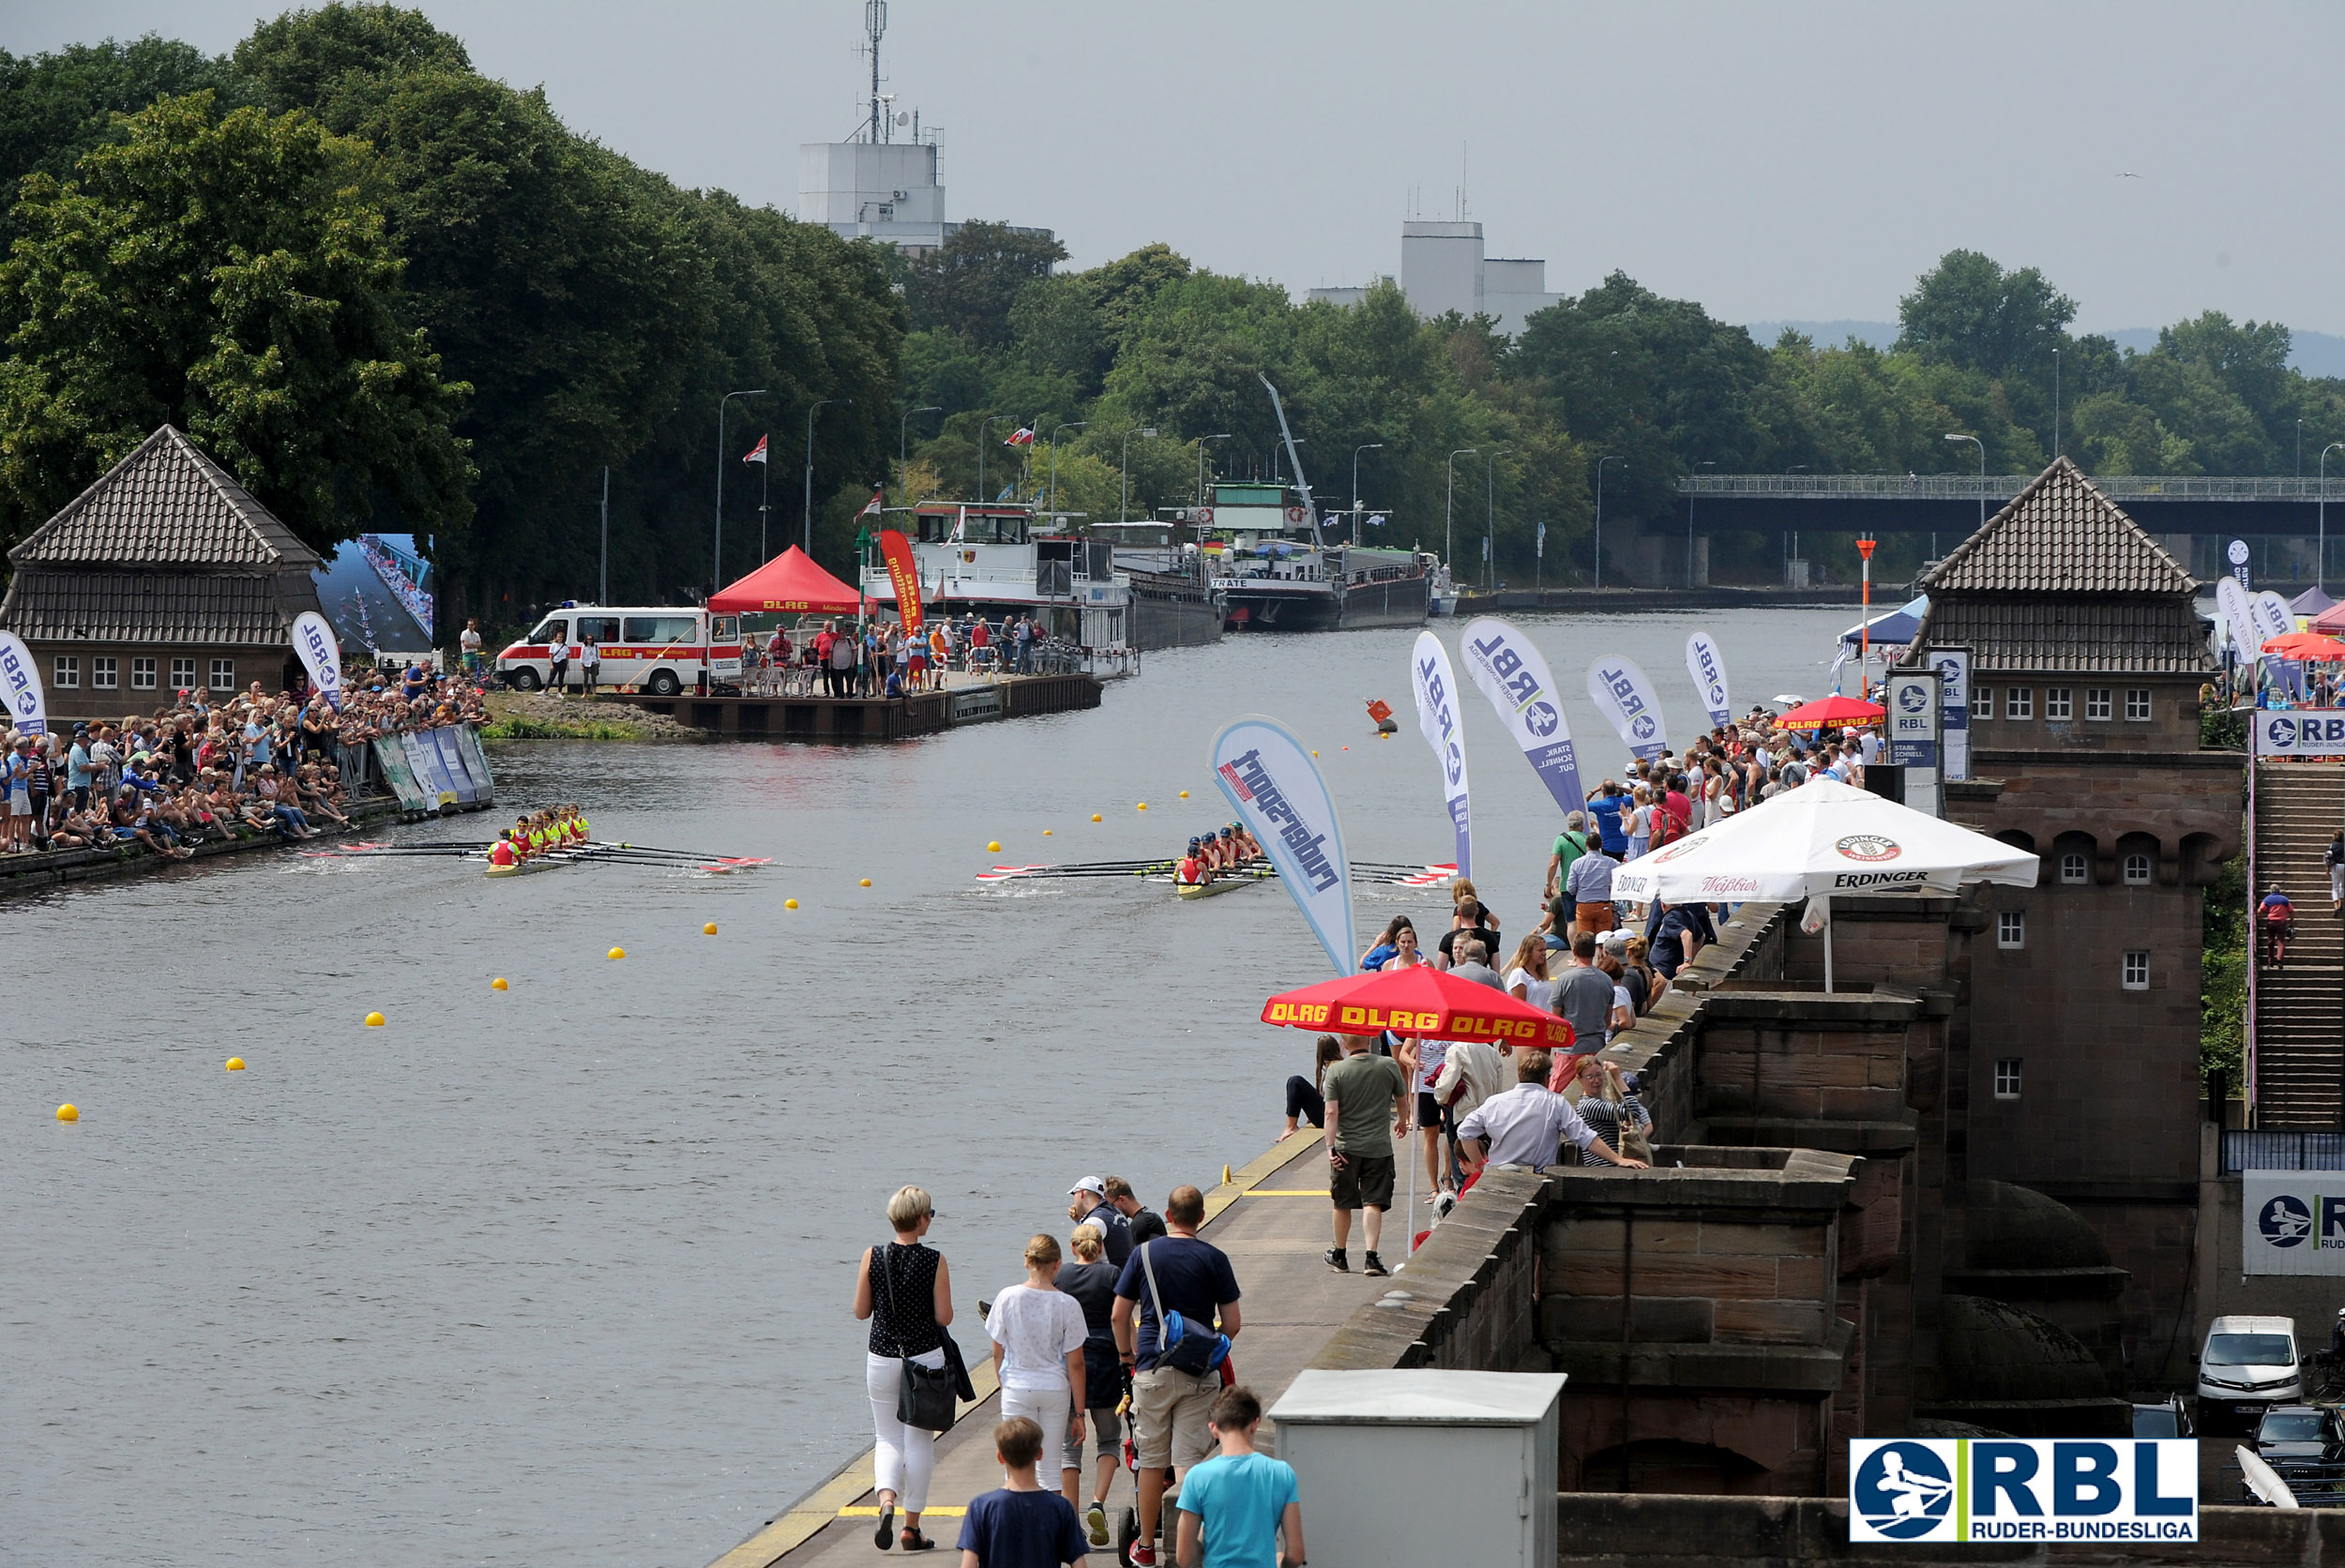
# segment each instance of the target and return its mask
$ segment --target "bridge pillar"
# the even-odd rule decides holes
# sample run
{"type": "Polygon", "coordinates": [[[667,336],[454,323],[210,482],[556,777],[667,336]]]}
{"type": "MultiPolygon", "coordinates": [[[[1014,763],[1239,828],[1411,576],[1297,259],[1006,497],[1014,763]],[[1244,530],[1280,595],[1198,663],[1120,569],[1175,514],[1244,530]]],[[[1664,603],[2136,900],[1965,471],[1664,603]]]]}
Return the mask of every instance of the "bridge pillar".
{"type": "Polygon", "coordinates": [[[1704,535],[1698,535],[1693,539],[1690,567],[1690,587],[1707,587],[1710,581],[1710,560],[1711,539],[1704,535]]]}

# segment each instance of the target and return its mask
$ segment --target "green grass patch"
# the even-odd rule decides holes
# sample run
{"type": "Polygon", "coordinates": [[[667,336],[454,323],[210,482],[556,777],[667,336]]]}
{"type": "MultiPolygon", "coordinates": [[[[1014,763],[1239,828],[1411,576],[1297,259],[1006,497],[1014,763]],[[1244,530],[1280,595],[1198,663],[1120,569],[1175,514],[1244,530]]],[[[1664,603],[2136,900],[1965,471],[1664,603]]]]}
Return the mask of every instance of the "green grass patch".
{"type": "Polygon", "coordinates": [[[647,739],[647,731],[630,725],[603,719],[571,720],[546,720],[513,715],[482,727],[479,733],[485,740],[542,740],[558,739],[623,742],[647,739]]]}

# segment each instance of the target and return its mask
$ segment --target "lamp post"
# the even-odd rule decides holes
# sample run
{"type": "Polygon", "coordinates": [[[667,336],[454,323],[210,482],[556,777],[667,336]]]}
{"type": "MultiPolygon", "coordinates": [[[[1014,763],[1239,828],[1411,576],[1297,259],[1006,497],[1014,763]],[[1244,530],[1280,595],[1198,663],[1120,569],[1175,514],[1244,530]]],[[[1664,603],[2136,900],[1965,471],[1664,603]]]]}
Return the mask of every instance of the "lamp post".
{"type": "Polygon", "coordinates": [[[819,401],[809,408],[805,452],[804,490],[802,520],[802,550],[809,558],[811,554],[811,490],[813,478],[812,445],[815,417],[820,408],[836,403],[849,403],[853,400],[841,398],[819,401]]]}
{"type": "Polygon", "coordinates": [[[1199,438],[1199,470],[1195,505],[1202,507],[1206,464],[1206,445],[1213,441],[1232,438],[1232,432],[1220,432],[1199,438]]]}
{"type": "Polygon", "coordinates": [[[766,389],[751,389],[727,393],[719,400],[719,430],[717,446],[717,497],[714,536],[712,592],[722,586],[721,544],[723,481],[726,466],[725,418],[728,405],[733,399],[764,396],[766,389]]]}
{"type": "MultiPolygon", "coordinates": [[[[1792,586],[1789,572],[1790,562],[1800,557],[1796,531],[1787,531],[1785,537],[1785,584],[1787,588],[1792,586]]],[[[1785,470],[1786,478],[1798,472],[1808,471],[1808,464],[1794,464],[1785,470]]]]}
{"type": "MultiPolygon", "coordinates": [[[[1696,493],[1689,490],[1688,499],[1687,538],[1687,586],[1690,590],[1694,585],[1694,564],[1695,560],[1694,538],[1694,511],[1696,493]]],[[[1697,469],[1716,466],[1715,460],[1706,460],[1696,465],[1697,469]]]]}
{"type": "Polygon", "coordinates": [[[1086,428],[1089,420],[1062,423],[1053,429],[1048,440],[1051,454],[1049,488],[1050,496],[1049,510],[1055,512],[1055,469],[1056,463],[1055,440],[1058,433],[1068,428],[1086,428]]]}
{"type": "Polygon", "coordinates": [[[1626,461],[1624,455],[1607,455],[1600,458],[1596,473],[1597,485],[1594,540],[1595,561],[1594,588],[1601,590],[1601,523],[1603,505],[1604,466],[1613,460],[1626,461]]]}
{"type": "Polygon", "coordinates": [[[1454,512],[1454,460],[1459,455],[1476,455],[1477,448],[1460,448],[1449,453],[1446,466],[1446,480],[1445,512],[1445,541],[1444,563],[1451,565],[1454,580],[1454,528],[1452,520],[1454,512]]]}
{"type": "Polygon", "coordinates": [[[1509,454],[1512,448],[1498,448],[1486,455],[1486,548],[1489,557],[1486,566],[1486,589],[1494,595],[1494,463],[1497,457],[1509,454]]]}
{"type": "MultiPolygon", "coordinates": [[[[930,405],[922,408],[907,410],[900,420],[900,483],[908,484],[908,454],[907,434],[909,418],[917,415],[932,412],[944,412],[940,406],[930,405]]],[[[913,499],[906,497],[908,503],[913,499]]]]}
{"type": "Polygon", "coordinates": [[[2320,458],[2321,493],[2319,507],[2318,535],[2319,541],[2316,569],[2316,585],[2325,592],[2325,462],[2328,452],[2345,447],[2345,442],[2332,442],[2322,448],[2320,458]]]}
{"type": "Polygon", "coordinates": [[[1135,427],[1127,430],[1122,439],[1122,478],[1119,504],[1119,523],[1127,520],[1128,506],[1128,451],[1130,439],[1135,432],[1145,438],[1154,438],[1157,433],[1157,427],[1135,427]]]}
{"type": "Polygon", "coordinates": [[[1365,450],[1384,448],[1384,443],[1369,443],[1355,446],[1352,466],[1353,489],[1354,494],[1351,542],[1355,548],[1360,542],[1360,533],[1362,509],[1357,475],[1359,454],[1365,450]]]}
{"type": "Polygon", "coordinates": [[[1984,482],[1986,475],[1986,455],[1983,442],[1975,436],[1957,433],[1947,433],[1944,439],[1948,443],[1970,442],[1977,448],[1981,487],[1978,505],[1978,522],[1982,528],[1986,520],[1986,498],[1984,482]]]}

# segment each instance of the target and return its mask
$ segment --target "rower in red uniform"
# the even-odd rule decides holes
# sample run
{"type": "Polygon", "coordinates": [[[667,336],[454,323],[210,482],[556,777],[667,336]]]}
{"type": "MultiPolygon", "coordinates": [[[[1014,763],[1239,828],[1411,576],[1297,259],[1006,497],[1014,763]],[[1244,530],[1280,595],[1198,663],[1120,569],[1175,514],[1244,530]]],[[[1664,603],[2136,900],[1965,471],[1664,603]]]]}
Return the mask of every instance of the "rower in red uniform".
{"type": "Polygon", "coordinates": [[[1176,879],[1182,885],[1197,885],[1210,880],[1211,868],[1200,856],[1201,840],[1193,837],[1188,842],[1187,855],[1178,862],[1176,868],[1176,879]]]}
{"type": "Polygon", "coordinates": [[[510,830],[506,830],[489,852],[490,863],[496,867],[510,867],[518,864],[519,857],[512,843],[510,830]]]}

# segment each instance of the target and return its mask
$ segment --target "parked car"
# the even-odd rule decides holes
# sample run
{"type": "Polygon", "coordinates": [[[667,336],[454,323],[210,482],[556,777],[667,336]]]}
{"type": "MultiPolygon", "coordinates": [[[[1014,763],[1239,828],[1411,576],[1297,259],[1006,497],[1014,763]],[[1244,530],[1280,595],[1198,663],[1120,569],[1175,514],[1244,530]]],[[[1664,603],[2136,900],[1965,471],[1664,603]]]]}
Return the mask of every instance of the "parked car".
{"type": "Polygon", "coordinates": [[[2163,1403],[2133,1404],[2133,1436],[2137,1439],[2184,1439],[2196,1435],[2185,1403],[2180,1395],[2171,1395],[2163,1403]]]}
{"type": "Polygon", "coordinates": [[[2263,1414],[2254,1437],[2257,1455],[2277,1471],[2309,1466],[2331,1466],[2345,1462],[2345,1425],[2336,1409],[2307,1405],[2276,1405],[2263,1414]]]}
{"type": "Polygon", "coordinates": [[[2273,1405],[2301,1403],[2305,1395],[2292,1319],[2275,1316],[2238,1316],[2215,1319],[2199,1356],[2198,1394],[2201,1427],[2210,1426],[2217,1416],[2255,1420],[2273,1405]]]}

